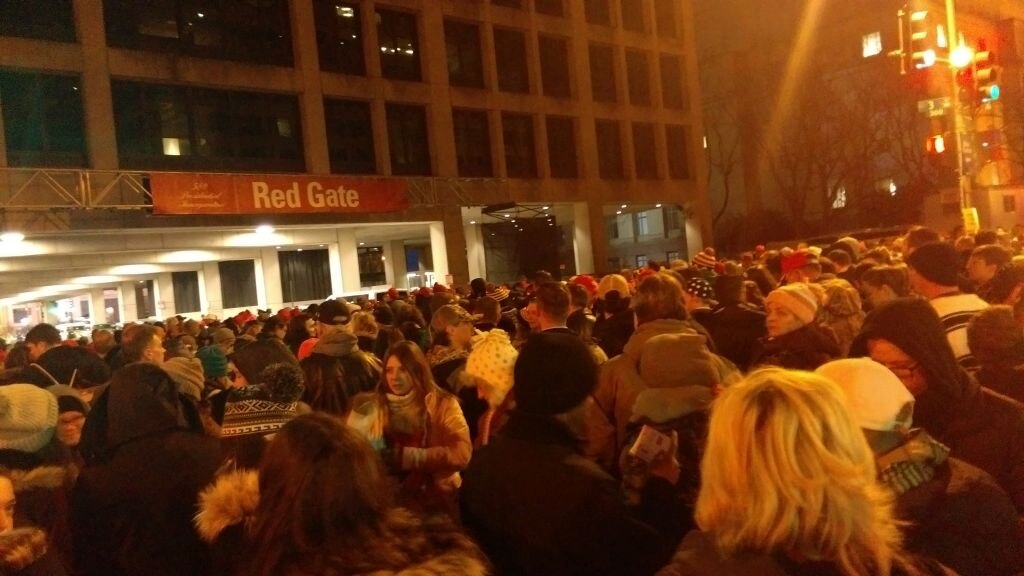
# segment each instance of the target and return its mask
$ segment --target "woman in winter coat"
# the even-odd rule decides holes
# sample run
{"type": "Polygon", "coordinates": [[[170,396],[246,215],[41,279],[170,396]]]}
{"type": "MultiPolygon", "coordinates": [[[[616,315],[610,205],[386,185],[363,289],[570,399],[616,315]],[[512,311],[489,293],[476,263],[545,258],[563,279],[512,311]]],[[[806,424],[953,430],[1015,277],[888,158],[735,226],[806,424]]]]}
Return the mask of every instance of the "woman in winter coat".
{"type": "Polygon", "coordinates": [[[778,576],[812,574],[819,576],[843,575],[948,574],[936,563],[915,558],[901,549],[899,524],[893,515],[891,497],[876,481],[873,453],[848,412],[843,392],[829,379],[802,372],[768,368],[753,372],[744,381],[725,390],[717,400],[710,419],[708,443],[701,466],[702,485],[696,506],[696,521],[701,530],[686,535],[670,564],[659,572],[659,576],[696,575],[778,576]]]}
{"type": "Polygon", "coordinates": [[[353,399],[348,424],[361,432],[380,453],[400,484],[400,503],[414,508],[445,513],[457,518],[456,497],[461,481],[460,471],[468,465],[472,452],[469,429],[457,399],[453,395],[438,388],[434,382],[427,362],[415,343],[403,341],[390,348],[385,361],[385,368],[376,391],[358,395],[353,399]]]}
{"type": "Polygon", "coordinates": [[[957,363],[938,315],[928,302],[915,298],[900,298],[887,303],[875,310],[866,320],[861,332],[851,347],[850,357],[868,356],[893,371],[915,398],[915,423],[925,429],[937,440],[950,448],[952,456],[963,460],[991,474],[1012,499],[1019,513],[1024,514],[1024,406],[983,386],[957,363]]]}
{"type": "Polygon", "coordinates": [[[16,526],[16,493],[27,487],[17,486],[15,477],[0,472],[0,574],[7,576],[63,576],[67,573],[53,550],[45,531],[36,527],[16,526]]]}
{"type": "Polygon", "coordinates": [[[767,336],[760,341],[752,356],[751,366],[775,366],[792,369],[813,370],[824,363],[841,357],[841,352],[837,338],[831,328],[818,323],[819,302],[813,291],[804,283],[793,283],[776,288],[765,298],[767,336]]]}
{"type": "Polygon", "coordinates": [[[264,576],[312,574],[450,574],[482,576],[490,570],[480,550],[443,515],[427,520],[394,505],[386,471],[371,446],[360,434],[327,414],[314,413],[300,416],[286,424],[266,450],[258,473],[254,471],[235,472],[224,476],[202,493],[196,523],[200,536],[224,557],[219,573],[264,576]]]}

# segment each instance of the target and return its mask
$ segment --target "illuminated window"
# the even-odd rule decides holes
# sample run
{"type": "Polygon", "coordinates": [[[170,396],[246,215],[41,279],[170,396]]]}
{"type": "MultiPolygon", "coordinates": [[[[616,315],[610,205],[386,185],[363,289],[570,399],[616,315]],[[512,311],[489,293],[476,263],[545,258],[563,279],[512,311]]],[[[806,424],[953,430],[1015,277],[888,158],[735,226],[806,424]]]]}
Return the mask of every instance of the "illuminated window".
{"type": "Polygon", "coordinates": [[[836,192],[836,194],[832,204],[832,210],[838,210],[846,207],[847,203],[847,192],[845,187],[840,187],[836,192]]]}
{"type": "Polygon", "coordinates": [[[867,58],[881,54],[883,49],[882,45],[881,32],[873,32],[862,37],[862,57],[867,58]]]}
{"type": "Polygon", "coordinates": [[[647,255],[638,255],[635,257],[636,267],[642,267],[647,266],[649,261],[647,255]]]}

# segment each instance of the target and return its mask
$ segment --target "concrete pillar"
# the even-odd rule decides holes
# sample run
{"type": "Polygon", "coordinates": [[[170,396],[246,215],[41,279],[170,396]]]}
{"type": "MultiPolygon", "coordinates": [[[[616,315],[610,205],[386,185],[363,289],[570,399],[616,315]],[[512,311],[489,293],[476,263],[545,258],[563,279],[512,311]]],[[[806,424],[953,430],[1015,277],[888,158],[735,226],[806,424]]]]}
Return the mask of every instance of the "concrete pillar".
{"type": "Polygon", "coordinates": [[[392,242],[383,242],[382,247],[382,252],[384,259],[383,263],[385,275],[385,283],[389,286],[395,286],[396,277],[395,276],[393,263],[394,259],[393,247],[392,242]]]}
{"type": "Polygon", "coordinates": [[[209,304],[207,296],[207,289],[205,279],[204,269],[201,267],[197,272],[197,276],[199,300],[199,311],[202,316],[209,312],[209,304]]]}
{"type": "Polygon", "coordinates": [[[126,281],[119,284],[119,297],[120,315],[123,323],[130,323],[139,320],[135,291],[136,281],[126,281]]]}
{"type": "Polygon", "coordinates": [[[204,307],[205,313],[214,314],[220,316],[223,312],[223,304],[219,271],[219,267],[217,262],[204,262],[202,267],[201,296],[204,307]]]}
{"type": "Polygon", "coordinates": [[[253,260],[254,270],[254,275],[257,300],[256,304],[257,308],[263,308],[267,306],[267,295],[266,286],[263,280],[264,278],[263,265],[262,258],[256,258],[253,260]]]}
{"type": "Polygon", "coordinates": [[[97,324],[108,323],[105,307],[104,288],[101,287],[97,288],[95,287],[89,290],[90,312],[90,319],[93,325],[97,324]]]}
{"type": "Polygon", "coordinates": [[[302,134],[304,143],[306,171],[313,174],[330,174],[330,165],[318,55],[317,36],[308,32],[315,30],[313,3],[306,0],[291,0],[289,4],[295,66],[299,70],[300,94],[300,111],[302,118],[302,134]]]}
{"type": "Polygon", "coordinates": [[[73,0],[73,5],[78,41],[82,51],[82,98],[84,109],[84,120],[86,135],[86,148],[90,153],[90,168],[104,170],[118,170],[118,160],[116,135],[112,99],[102,3],[91,0],[73,0]]]}
{"type": "MultiPolygon", "coordinates": [[[[0,168],[4,168],[7,167],[6,135],[4,127],[3,114],[4,104],[2,98],[0,98],[0,168]]],[[[6,312],[7,308],[6,307],[2,310],[6,312]]],[[[3,325],[7,325],[6,321],[3,325]]]]}
{"type": "Polygon", "coordinates": [[[575,267],[578,274],[587,274],[596,272],[592,237],[589,204],[585,202],[573,203],[573,242],[575,267]]]}
{"type": "MultiPolygon", "coordinates": [[[[608,270],[608,241],[604,222],[603,205],[599,202],[588,202],[587,206],[593,262],[593,272],[600,274],[617,271],[608,270]]],[[[582,270],[578,267],[578,271],[582,270]]]]}
{"type": "Polygon", "coordinates": [[[466,239],[461,209],[459,206],[444,206],[443,211],[443,228],[445,232],[448,274],[452,274],[455,285],[466,285],[470,282],[467,254],[466,239]]]}
{"type": "Polygon", "coordinates": [[[258,287],[262,282],[264,299],[262,301],[264,308],[268,307],[275,312],[284,307],[283,289],[281,280],[279,254],[274,247],[265,247],[260,249],[260,262],[263,272],[256,277],[262,279],[256,283],[258,287]]]}
{"type": "Polygon", "coordinates": [[[451,89],[448,82],[446,62],[447,58],[443,21],[442,2],[423,2],[419,30],[422,72],[424,80],[429,87],[431,103],[427,108],[429,130],[430,152],[432,160],[432,173],[437,176],[457,176],[457,160],[453,137],[453,125],[451,101],[451,89]]]}
{"type": "Polygon", "coordinates": [[[486,257],[482,227],[479,223],[465,226],[467,262],[468,268],[468,275],[471,280],[480,277],[486,279],[486,257]]]}
{"type": "Polygon", "coordinates": [[[400,240],[396,240],[388,243],[390,250],[390,254],[388,258],[387,267],[392,273],[394,280],[394,286],[399,289],[407,289],[409,286],[405,246],[404,242],[400,240]]]}
{"type": "Polygon", "coordinates": [[[155,289],[154,299],[157,317],[162,318],[166,318],[176,314],[176,306],[174,298],[172,273],[166,272],[157,275],[154,283],[155,289]]]}
{"type": "Polygon", "coordinates": [[[338,230],[338,246],[342,287],[345,293],[361,291],[361,287],[357,249],[357,242],[354,228],[343,228],[338,230]]]}
{"type": "Polygon", "coordinates": [[[429,229],[433,270],[436,282],[446,284],[446,277],[449,273],[447,243],[445,237],[445,228],[442,222],[430,222],[429,229]]]}

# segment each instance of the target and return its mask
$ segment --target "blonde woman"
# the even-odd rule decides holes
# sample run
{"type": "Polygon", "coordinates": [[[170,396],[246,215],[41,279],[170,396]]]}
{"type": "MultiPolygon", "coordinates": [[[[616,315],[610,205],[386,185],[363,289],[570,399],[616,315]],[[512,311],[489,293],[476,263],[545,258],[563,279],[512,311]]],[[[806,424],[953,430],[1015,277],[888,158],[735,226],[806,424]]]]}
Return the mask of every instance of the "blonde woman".
{"type": "Polygon", "coordinates": [[[744,381],[725,390],[713,406],[707,447],[702,462],[702,486],[694,514],[700,530],[688,534],[671,562],[658,576],[701,574],[841,575],[874,576],[933,574],[952,574],[934,561],[917,558],[903,551],[898,521],[893,517],[891,498],[876,481],[874,455],[849,413],[842,391],[833,382],[811,373],[768,368],[751,373],[744,381]]]}

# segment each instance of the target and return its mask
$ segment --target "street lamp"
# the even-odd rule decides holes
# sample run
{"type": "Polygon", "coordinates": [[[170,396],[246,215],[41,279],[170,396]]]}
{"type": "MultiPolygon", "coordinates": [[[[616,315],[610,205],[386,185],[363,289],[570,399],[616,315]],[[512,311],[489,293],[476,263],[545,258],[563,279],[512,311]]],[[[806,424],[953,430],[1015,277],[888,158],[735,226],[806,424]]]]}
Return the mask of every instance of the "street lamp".
{"type": "Polygon", "coordinates": [[[957,47],[953,49],[950,55],[950,64],[956,69],[964,69],[970,66],[973,62],[975,53],[969,46],[965,44],[964,40],[961,38],[957,47]]]}

